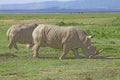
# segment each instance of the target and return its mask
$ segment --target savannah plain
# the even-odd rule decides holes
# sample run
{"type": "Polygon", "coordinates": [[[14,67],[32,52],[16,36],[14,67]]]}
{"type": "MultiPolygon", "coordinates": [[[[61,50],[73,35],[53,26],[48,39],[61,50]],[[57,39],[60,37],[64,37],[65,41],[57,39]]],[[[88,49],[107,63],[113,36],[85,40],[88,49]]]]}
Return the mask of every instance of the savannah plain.
{"type": "Polygon", "coordinates": [[[58,14],[60,13],[49,14],[45,14],[41,13],[43,14],[0,14],[0,80],[120,80],[120,13],[64,13],[58,14]],[[31,23],[44,24],[49,24],[62,26],[66,27],[68,26],[72,26],[77,27],[82,29],[89,35],[93,34],[95,35],[93,39],[91,41],[92,45],[96,46],[97,49],[101,49],[105,50],[103,52],[92,59],[87,59],[81,49],[79,49],[79,54],[81,57],[81,59],[75,59],[74,56],[70,50],[69,54],[62,61],[57,58],[61,55],[62,51],[58,49],[49,48],[49,47],[44,48],[40,48],[39,52],[40,54],[40,58],[33,58],[32,55],[32,51],[31,49],[27,49],[25,45],[21,44],[18,43],[18,46],[19,50],[14,50],[16,49],[9,50],[7,46],[8,45],[8,41],[6,36],[6,32],[9,27],[14,24],[33,24],[31,23]]]}

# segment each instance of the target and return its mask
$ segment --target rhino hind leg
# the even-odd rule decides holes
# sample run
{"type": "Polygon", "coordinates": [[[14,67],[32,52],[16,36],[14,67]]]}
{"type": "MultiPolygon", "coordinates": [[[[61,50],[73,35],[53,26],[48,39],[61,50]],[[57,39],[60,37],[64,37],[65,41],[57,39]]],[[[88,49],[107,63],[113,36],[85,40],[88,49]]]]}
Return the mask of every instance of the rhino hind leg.
{"type": "Polygon", "coordinates": [[[74,55],[76,59],[80,59],[80,57],[78,52],[78,48],[74,48],[76,49],[73,49],[74,55]]]}
{"type": "Polygon", "coordinates": [[[26,47],[28,48],[32,48],[34,44],[27,44],[26,47]]]}
{"type": "Polygon", "coordinates": [[[12,44],[10,42],[8,45],[9,50],[10,49],[12,48],[12,44]]]}
{"type": "Polygon", "coordinates": [[[18,48],[15,42],[14,47],[14,48],[18,50],[18,48]]]}
{"type": "Polygon", "coordinates": [[[39,45],[35,44],[32,49],[33,51],[33,57],[37,57],[36,58],[38,57],[39,45]]]}
{"type": "Polygon", "coordinates": [[[9,42],[8,47],[10,49],[14,48],[12,47],[17,48],[16,42],[14,42],[13,40],[9,42]]]}

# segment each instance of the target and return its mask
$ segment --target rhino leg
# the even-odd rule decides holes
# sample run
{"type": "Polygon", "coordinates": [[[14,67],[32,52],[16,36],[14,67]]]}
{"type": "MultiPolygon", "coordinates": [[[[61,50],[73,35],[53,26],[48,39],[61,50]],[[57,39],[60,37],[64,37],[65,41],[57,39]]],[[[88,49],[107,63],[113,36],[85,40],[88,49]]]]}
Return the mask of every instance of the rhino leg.
{"type": "Polygon", "coordinates": [[[74,54],[74,55],[76,59],[80,59],[79,53],[78,52],[78,48],[76,48],[73,50],[74,54]]]}
{"type": "Polygon", "coordinates": [[[15,42],[14,47],[14,48],[18,50],[18,48],[15,42]]]}
{"type": "Polygon", "coordinates": [[[12,49],[12,47],[16,47],[15,44],[16,46],[16,42],[15,42],[12,40],[11,40],[8,45],[9,49],[12,49]]]}
{"type": "Polygon", "coordinates": [[[26,47],[28,48],[32,48],[34,44],[27,44],[26,47]]]}
{"type": "Polygon", "coordinates": [[[38,55],[39,45],[35,44],[32,49],[33,51],[33,57],[38,57],[38,55]]]}
{"type": "Polygon", "coordinates": [[[66,46],[65,44],[63,47],[63,53],[62,54],[59,58],[60,60],[64,58],[64,57],[69,51],[69,50],[66,46]]]}

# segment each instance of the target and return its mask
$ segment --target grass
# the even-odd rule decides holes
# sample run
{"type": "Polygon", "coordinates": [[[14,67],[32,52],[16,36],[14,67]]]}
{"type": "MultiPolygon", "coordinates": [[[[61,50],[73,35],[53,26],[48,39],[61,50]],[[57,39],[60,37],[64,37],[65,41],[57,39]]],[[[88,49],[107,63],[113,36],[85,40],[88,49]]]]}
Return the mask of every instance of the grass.
{"type": "Polygon", "coordinates": [[[57,13],[59,14],[0,14],[0,80],[120,80],[120,31],[119,33],[120,27],[119,29],[120,23],[120,13],[85,13],[75,14],[69,13],[61,14],[57,13]],[[81,50],[79,48],[79,52],[82,58],[78,60],[74,59],[74,57],[71,50],[69,53],[65,58],[63,61],[57,59],[60,55],[62,51],[58,49],[46,48],[40,48],[39,53],[40,51],[40,58],[36,59],[32,57],[32,50],[30,49],[26,49],[25,46],[26,45],[18,44],[19,50],[13,50],[15,49],[10,50],[7,48],[8,42],[6,35],[6,32],[9,27],[14,24],[32,24],[30,23],[55,24],[53,25],[66,26],[64,27],[70,26],[74,26],[80,28],[81,28],[86,31],[89,35],[91,34],[95,34],[95,36],[92,40],[92,45],[96,46],[97,49],[104,49],[103,53],[97,56],[93,59],[86,59],[85,56],[81,50]]]}
{"type": "Polygon", "coordinates": [[[0,78],[4,80],[38,80],[74,80],[72,79],[81,80],[114,80],[112,79],[119,80],[120,78],[120,67],[119,69],[120,64],[119,60],[115,59],[110,59],[106,60],[102,59],[90,59],[92,60],[86,59],[78,60],[72,59],[60,61],[55,59],[31,59],[33,58],[25,59],[18,59],[16,58],[13,60],[1,62],[0,67],[1,65],[0,71],[2,72],[0,78]]]}

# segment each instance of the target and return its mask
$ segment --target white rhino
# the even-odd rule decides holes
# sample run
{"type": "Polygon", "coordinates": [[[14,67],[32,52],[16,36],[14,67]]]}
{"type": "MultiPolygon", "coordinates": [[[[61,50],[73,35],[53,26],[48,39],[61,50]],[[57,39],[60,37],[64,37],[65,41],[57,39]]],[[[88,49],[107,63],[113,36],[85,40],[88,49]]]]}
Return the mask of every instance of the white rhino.
{"type": "Polygon", "coordinates": [[[34,29],[38,26],[37,24],[33,24],[31,25],[13,25],[7,30],[7,34],[6,34],[8,38],[9,42],[8,46],[10,49],[14,47],[14,48],[18,49],[16,43],[18,42],[22,44],[28,44],[29,46],[27,47],[32,47],[33,46],[33,42],[32,33],[34,29]]]}
{"type": "Polygon", "coordinates": [[[87,36],[87,34],[82,30],[78,28],[72,27],[60,27],[52,25],[39,24],[37,28],[35,28],[32,34],[34,43],[34,45],[32,49],[33,51],[33,57],[38,57],[38,53],[39,47],[44,47],[46,46],[54,48],[62,49],[63,51],[62,55],[58,58],[61,59],[71,50],[73,50],[74,54],[76,58],[80,58],[78,52],[78,48],[81,48],[85,54],[87,58],[91,58],[96,55],[100,53],[101,51],[102,50],[98,51],[97,51],[95,47],[91,45],[90,40],[93,37],[91,36],[87,36]]]}

